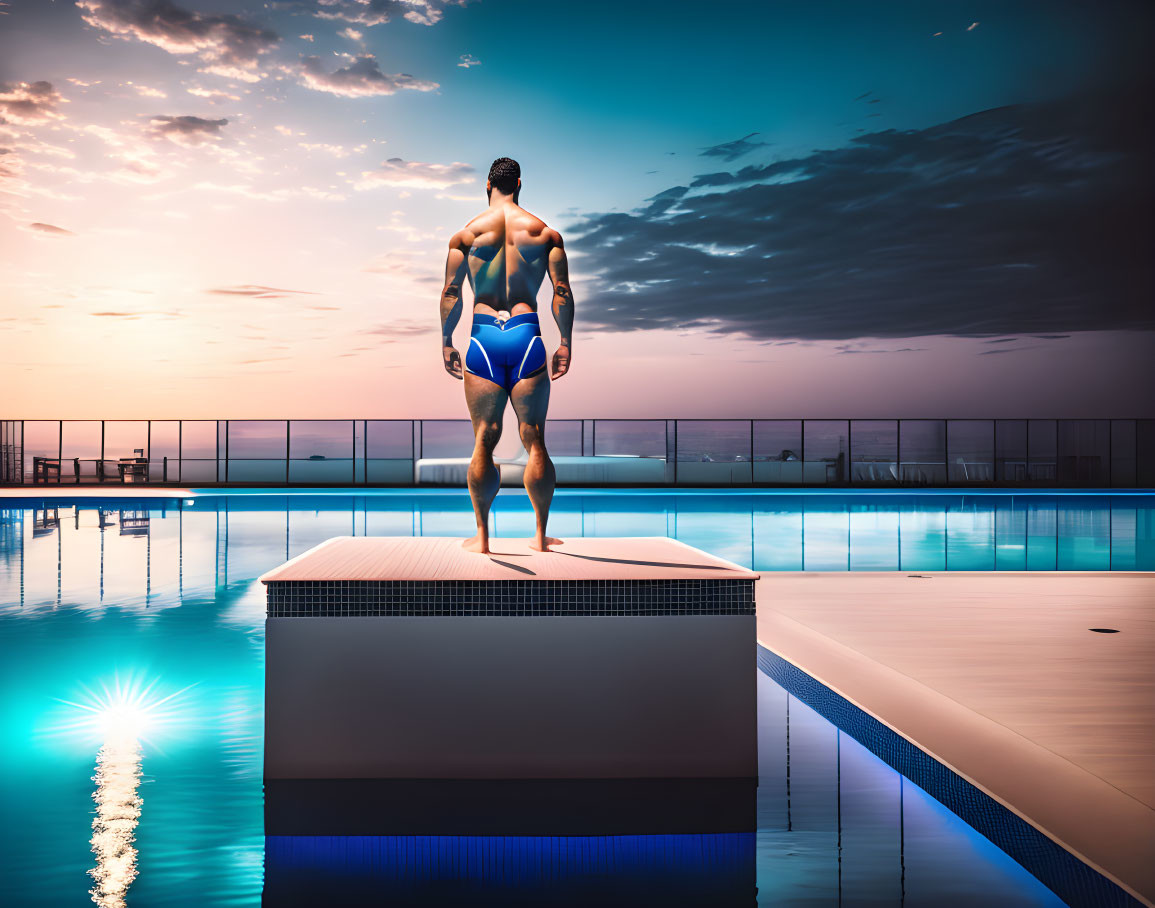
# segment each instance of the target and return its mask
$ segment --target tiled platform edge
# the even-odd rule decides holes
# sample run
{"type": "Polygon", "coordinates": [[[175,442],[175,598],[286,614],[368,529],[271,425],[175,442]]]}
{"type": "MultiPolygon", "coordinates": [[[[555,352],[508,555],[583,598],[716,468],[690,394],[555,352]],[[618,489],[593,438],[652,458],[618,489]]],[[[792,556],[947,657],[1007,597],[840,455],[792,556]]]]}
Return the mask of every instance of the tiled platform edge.
{"type": "Polygon", "coordinates": [[[788,691],[940,802],[1000,848],[1074,908],[1141,908],[1142,903],[1059,845],[1022,818],[930,756],[890,728],[770,650],[757,645],[758,667],[788,691]]]}
{"type": "Polygon", "coordinates": [[[740,579],[631,580],[435,581],[269,581],[266,612],[270,618],[290,617],[589,616],[754,615],[754,580],[740,579]]]}

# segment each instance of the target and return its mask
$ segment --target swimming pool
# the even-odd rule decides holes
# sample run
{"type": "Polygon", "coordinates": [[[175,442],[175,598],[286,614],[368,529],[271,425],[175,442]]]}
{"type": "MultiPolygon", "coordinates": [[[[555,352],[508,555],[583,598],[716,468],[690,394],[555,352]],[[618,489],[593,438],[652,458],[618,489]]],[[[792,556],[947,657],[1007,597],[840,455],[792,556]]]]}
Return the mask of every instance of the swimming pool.
{"type": "MultiPolygon", "coordinates": [[[[0,826],[5,895],[20,905],[83,904],[94,882],[88,871],[103,867],[101,904],[119,904],[115,892],[128,881],[128,905],[258,905],[269,856],[282,856],[282,843],[264,839],[261,780],[264,596],[257,575],[335,534],[464,534],[472,516],[465,492],[229,493],[181,499],[68,498],[0,502],[0,800],[10,820],[0,826]]],[[[550,528],[555,535],[669,535],[759,570],[1152,569],[1155,549],[1150,495],[1030,495],[636,493],[559,491],[550,528]]],[[[1061,902],[1013,861],[922,791],[761,674],[759,678],[760,784],[757,795],[757,832],[730,844],[728,854],[749,872],[749,904],[835,904],[840,897],[865,903],[1051,905],[1061,902]]],[[[547,887],[568,866],[569,891],[590,865],[532,842],[477,845],[433,836],[403,842],[329,842],[326,860],[383,874],[378,881],[457,875],[466,892],[490,896],[495,859],[516,860],[526,882],[547,887]]],[[[501,493],[494,515],[498,535],[529,535],[533,516],[524,495],[501,493]]],[[[700,841],[620,843],[590,842],[594,849],[629,848],[660,872],[662,855],[680,854],[683,868],[700,841]]],[[[601,876],[638,866],[639,858],[595,865],[601,876]]]]}

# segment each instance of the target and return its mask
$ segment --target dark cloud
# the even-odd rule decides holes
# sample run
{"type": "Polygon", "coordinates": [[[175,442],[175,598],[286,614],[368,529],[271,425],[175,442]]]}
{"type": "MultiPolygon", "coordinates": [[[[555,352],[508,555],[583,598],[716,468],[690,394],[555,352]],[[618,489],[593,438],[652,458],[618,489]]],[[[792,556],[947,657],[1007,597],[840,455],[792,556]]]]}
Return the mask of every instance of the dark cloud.
{"type": "Polygon", "coordinates": [[[668,188],[634,211],[588,214],[569,228],[568,242],[591,272],[593,288],[578,303],[584,323],[596,329],[693,328],[769,337],[836,339],[940,334],[989,336],[1109,329],[1154,329],[1153,230],[1152,120],[1141,90],[996,108],[923,130],[888,130],[855,137],[844,147],[730,172],[701,174],[687,187],[668,188]]]}
{"type": "Polygon", "coordinates": [[[366,54],[353,58],[343,54],[354,62],[331,73],[325,72],[323,60],[317,56],[303,57],[297,71],[301,84],[311,89],[345,97],[363,97],[393,94],[402,89],[429,91],[439,88],[438,83],[418,79],[406,73],[390,74],[382,72],[374,55],[366,54]]]}
{"type": "Polygon", "coordinates": [[[57,107],[64,99],[50,82],[41,80],[32,83],[24,82],[8,83],[0,81],[0,122],[8,121],[22,125],[42,123],[54,119],[61,119],[62,115],[58,113],[57,107]]]}
{"type": "Polygon", "coordinates": [[[72,231],[50,224],[38,222],[33,222],[27,226],[32,230],[55,236],[72,236],[76,235],[72,231]]]}
{"type": "Polygon", "coordinates": [[[309,14],[322,19],[330,19],[370,26],[386,23],[395,18],[403,18],[412,23],[429,26],[436,25],[443,17],[445,8],[451,6],[465,6],[470,0],[280,0],[271,4],[273,8],[309,14]]]}
{"type": "Polygon", "coordinates": [[[700,152],[699,156],[718,157],[728,163],[757,149],[772,144],[764,142],[753,142],[747,141],[760,133],[753,132],[739,139],[709,147],[700,152]]]}
{"type": "Polygon", "coordinates": [[[185,9],[168,0],[76,0],[85,22],[124,40],[134,39],[157,46],[173,54],[196,54],[206,65],[205,71],[253,82],[262,76],[255,68],[260,56],[271,50],[281,40],[275,31],[250,23],[233,14],[207,14],[185,9]]]}
{"type": "Polygon", "coordinates": [[[293,295],[318,295],[312,291],[303,291],[271,287],[262,285],[236,285],[231,287],[209,289],[207,292],[218,295],[237,296],[244,296],[261,299],[271,299],[286,298],[293,295]]]}
{"type": "Polygon", "coordinates": [[[227,119],[210,120],[194,116],[154,116],[150,118],[149,134],[154,138],[166,139],[184,146],[195,146],[219,140],[221,136],[221,128],[229,123],[227,119]]]}
{"type": "Polygon", "coordinates": [[[980,351],[978,355],[990,355],[1011,353],[1034,348],[1036,345],[1027,345],[1029,346],[1003,348],[980,351]]]}

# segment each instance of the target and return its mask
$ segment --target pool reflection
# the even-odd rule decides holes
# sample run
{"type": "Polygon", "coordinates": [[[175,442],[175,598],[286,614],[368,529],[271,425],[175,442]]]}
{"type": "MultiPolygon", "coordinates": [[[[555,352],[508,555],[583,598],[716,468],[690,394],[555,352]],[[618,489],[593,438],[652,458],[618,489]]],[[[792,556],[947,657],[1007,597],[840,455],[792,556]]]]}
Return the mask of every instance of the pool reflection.
{"type": "MultiPolygon", "coordinates": [[[[8,503],[0,512],[0,800],[19,821],[0,831],[0,850],[5,856],[5,893],[15,905],[87,903],[93,883],[93,754],[105,739],[80,742],[43,733],[75,688],[135,667],[148,668],[168,690],[199,684],[194,721],[160,748],[145,747],[138,771],[130,748],[122,756],[130,791],[137,770],[147,807],[133,833],[141,864],[125,901],[170,905],[254,904],[263,888],[266,844],[270,885],[278,865],[324,878],[343,849],[351,860],[392,861],[395,874],[407,875],[404,847],[430,858],[468,863],[494,855],[495,839],[519,838],[508,831],[481,836],[470,851],[459,832],[443,828],[392,836],[393,842],[323,842],[334,830],[298,831],[315,843],[265,842],[261,775],[264,596],[257,575],[335,534],[464,534],[472,516],[467,495],[457,494],[206,495],[183,500],[80,499],[8,503]]],[[[760,783],[755,800],[757,832],[684,829],[683,858],[702,875],[694,885],[721,884],[742,865],[740,904],[753,901],[747,846],[752,836],[758,904],[827,905],[839,900],[883,905],[1054,905],[1057,900],[1017,864],[918,788],[760,674],[760,783]],[[747,836],[722,842],[711,853],[703,836],[747,836]]],[[[557,496],[550,528],[558,535],[668,535],[761,570],[956,569],[1155,569],[1155,523],[1152,495],[808,495],[565,493],[557,496]]],[[[569,880],[604,867],[642,880],[680,846],[670,841],[649,851],[622,838],[604,858],[573,857],[569,880]]],[[[540,829],[517,855],[547,872],[562,846],[609,848],[619,829],[599,829],[560,844],[540,829]]],[[[528,535],[533,520],[527,499],[502,491],[494,516],[496,533],[528,535]]]]}
{"type": "Polygon", "coordinates": [[[576,800],[544,791],[541,798],[520,797],[513,782],[497,783],[498,794],[472,790],[469,783],[431,783],[415,795],[411,783],[311,783],[306,791],[266,786],[265,906],[385,904],[742,906],[747,905],[936,905],[1062,906],[1063,902],[1015,862],[927,794],[759,672],[759,789],[734,788],[703,810],[706,800],[669,785],[665,803],[631,810],[629,796],[607,791],[600,808],[596,794],[583,800],[583,817],[614,807],[604,835],[592,834],[585,819],[573,819],[576,800]],[[390,824],[418,834],[360,834],[390,824]],[[540,827],[572,832],[577,821],[581,835],[546,835],[540,827]],[[488,826],[501,829],[502,835],[466,834],[488,826]],[[757,832],[740,830],[752,819],[756,809],[757,832]],[[535,835],[507,834],[519,824],[535,835]],[[652,830],[670,823],[680,827],[678,832],[652,830]],[[331,810],[333,800],[344,801],[342,810],[331,810]],[[339,835],[341,825],[359,834],[339,835]]]}
{"type": "MultiPolygon", "coordinates": [[[[583,493],[559,491],[551,513],[551,531],[560,536],[669,535],[760,571],[841,570],[1155,570],[1155,495],[1016,494],[817,494],[583,493]]],[[[184,500],[57,500],[41,506],[0,509],[0,596],[5,604],[59,604],[65,600],[98,602],[151,606],[158,592],[203,595],[236,582],[248,582],[270,567],[336,535],[464,535],[472,518],[467,494],[432,493],[245,495],[206,495],[184,500]]],[[[495,536],[529,536],[533,529],[533,512],[524,493],[500,494],[492,516],[495,536]]]]}

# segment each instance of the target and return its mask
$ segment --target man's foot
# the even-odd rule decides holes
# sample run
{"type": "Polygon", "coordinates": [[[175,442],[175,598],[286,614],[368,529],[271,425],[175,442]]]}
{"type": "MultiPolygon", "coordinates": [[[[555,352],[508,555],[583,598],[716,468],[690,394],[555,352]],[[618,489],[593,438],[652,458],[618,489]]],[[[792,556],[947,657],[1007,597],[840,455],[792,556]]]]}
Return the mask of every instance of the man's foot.
{"type": "Polygon", "coordinates": [[[544,539],[539,537],[534,539],[529,543],[529,547],[534,550],[541,551],[549,551],[550,545],[561,545],[564,541],[558,538],[552,537],[544,537],[544,539]]]}
{"type": "Polygon", "coordinates": [[[478,553],[489,554],[488,537],[484,537],[478,534],[461,542],[462,546],[465,550],[478,553]]]}

